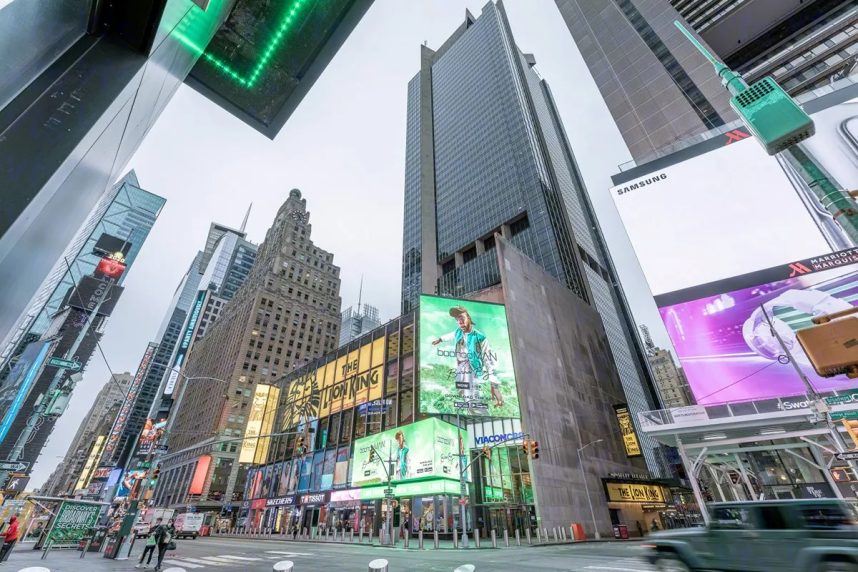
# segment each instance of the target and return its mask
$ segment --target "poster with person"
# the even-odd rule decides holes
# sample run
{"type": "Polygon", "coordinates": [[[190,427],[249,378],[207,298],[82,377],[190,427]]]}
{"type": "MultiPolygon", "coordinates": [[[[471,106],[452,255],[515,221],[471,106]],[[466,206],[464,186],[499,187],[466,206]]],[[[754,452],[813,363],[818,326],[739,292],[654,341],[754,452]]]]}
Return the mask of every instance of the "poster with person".
{"type": "Polygon", "coordinates": [[[519,418],[519,406],[505,305],[421,294],[419,310],[419,366],[420,412],[430,414],[455,414],[476,417],[519,418]]]}

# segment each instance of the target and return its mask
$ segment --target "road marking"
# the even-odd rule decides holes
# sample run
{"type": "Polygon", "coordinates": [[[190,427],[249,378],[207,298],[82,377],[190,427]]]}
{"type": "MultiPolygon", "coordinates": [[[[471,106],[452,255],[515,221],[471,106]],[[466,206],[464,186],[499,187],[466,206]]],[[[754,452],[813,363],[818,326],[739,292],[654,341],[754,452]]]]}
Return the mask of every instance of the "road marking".
{"type": "Polygon", "coordinates": [[[621,572],[640,572],[640,568],[631,569],[633,568],[610,567],[600,566],[586,566],[585,569],[588,570],[599,570],[621,572]]]}
{"type": "Polygon", "coordinates": [[[222,563],[236,564],[234,561],[220,556],[219,556],[201,556],[200,559],[207,561],[222,563]]]}
{"type": "Polygon", "coordinates": [[[313,556],[313,553],[288,552],[286,551],[275,551],[269,550],[264,552],[268,554],[274,554],[290,556],[313,556]]]}
{"type": "Polygon", "coordinates": [[[219,566],[226,566],[227,564],[220,562],[216,562],[189,557],[182,557],[183,560],[199,564],[219,566]]]}
{"type": "Polygon", "coordinates": [[[202,568],[203,566],[196,564],[192,564],[190,563],[172,559],[165,559],[163,562],[170,565],[174,565],[179,567],[194,568],[202,568]]]}
{"type": "Polygon", "coordinates": [[[261,561],[262,559],[261,558],[251,557],[247,557],[228,555],[219,555],[220,558],[225,558],[234,560],[245,561],[261,561]]]}

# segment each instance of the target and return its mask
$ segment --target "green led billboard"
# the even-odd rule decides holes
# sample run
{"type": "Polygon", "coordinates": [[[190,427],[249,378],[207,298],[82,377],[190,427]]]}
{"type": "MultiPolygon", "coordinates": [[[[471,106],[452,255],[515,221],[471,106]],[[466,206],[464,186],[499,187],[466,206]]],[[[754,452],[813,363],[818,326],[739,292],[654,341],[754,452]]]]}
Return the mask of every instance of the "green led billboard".
{"type": "Polygon", "coordinates": [[[392,467],[392,482],[397,483],[421,479],[438,478],[459,479],[459,456],[463,450],[463,443],[467,443],[467,431],[436,419],[432,418],[411,424],[388,430],[375,435],[356,440],[351,468],[352,485],[363,487],[387,483],[386,467],[392,467]],[[381,459],[371,459],[371,452],[373,448],[381,459]]]}
{"type": "Polygon", "coordinates": [[[481,417],[519,418],[519,406],[505,306],[499,304],[421,295],[419,310],[419,411],[429,414],[456,414],[481,417]]]}

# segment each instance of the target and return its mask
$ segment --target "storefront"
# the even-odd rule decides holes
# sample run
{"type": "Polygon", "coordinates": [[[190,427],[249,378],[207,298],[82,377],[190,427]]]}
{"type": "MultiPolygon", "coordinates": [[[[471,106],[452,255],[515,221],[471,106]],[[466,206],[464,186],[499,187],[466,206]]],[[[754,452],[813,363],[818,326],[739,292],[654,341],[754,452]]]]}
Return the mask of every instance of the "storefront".
{"type": "Polygon", "coordinates": [[[669,488],[656,481],[640,479],[627,479],[603,478],[602,480],[611,520],[614,526],[623,525],[627,527],[629,536],[633,537],[640,536],[644,533],[668,528],[665,516],[674,509],[673,505],[672,494],[669,488]]]}

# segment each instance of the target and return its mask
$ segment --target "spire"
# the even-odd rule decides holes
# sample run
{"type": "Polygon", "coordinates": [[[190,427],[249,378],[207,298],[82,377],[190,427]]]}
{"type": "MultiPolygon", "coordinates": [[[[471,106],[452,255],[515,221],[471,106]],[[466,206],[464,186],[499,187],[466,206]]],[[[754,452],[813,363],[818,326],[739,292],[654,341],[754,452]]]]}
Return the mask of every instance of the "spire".
{"type": "Polygon", "coordinates": [[[246,226],[252,207],[253,202],[251,202],[248,208],[240,228],[240,232],[244,233],[246,230],[246,226]]]}

